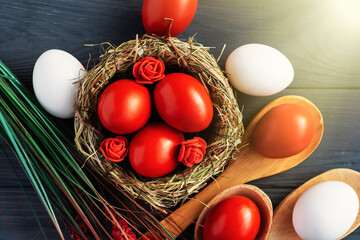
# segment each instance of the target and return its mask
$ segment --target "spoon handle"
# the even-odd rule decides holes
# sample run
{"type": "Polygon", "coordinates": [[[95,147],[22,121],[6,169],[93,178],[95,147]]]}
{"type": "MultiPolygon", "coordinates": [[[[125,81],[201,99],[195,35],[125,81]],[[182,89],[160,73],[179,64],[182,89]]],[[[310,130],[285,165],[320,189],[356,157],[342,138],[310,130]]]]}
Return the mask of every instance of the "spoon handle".
{"type": "Polygon", "coordinates": [[[208,202],[213,198],[219,193],[229,187],[244,183],[248,181],[253,180],[253,178],[248,178],[251,176],[251,172],[250,168],[245,171],[238,167],[240,160],[249,159],[252,155],[248,153],[251,151],[249,146],[247,146],[242,148],[240,154],[235,161],[231,162],[223,173],[214,181],[205,188],[193,198],[180,207],[167,217],[161,221],[161,225],[175,238],[179,236],[190,224],[194,222],[208,202]]]}
{"type": "Polygon", "coordinates": [[[192,199],[188,201],[167,217],[161,221],[161,225],[175,238],[179,236],[190,224],[194,222],[208,202],[220,192],[220,188],[216,183],[215,180],[192,199]]]}

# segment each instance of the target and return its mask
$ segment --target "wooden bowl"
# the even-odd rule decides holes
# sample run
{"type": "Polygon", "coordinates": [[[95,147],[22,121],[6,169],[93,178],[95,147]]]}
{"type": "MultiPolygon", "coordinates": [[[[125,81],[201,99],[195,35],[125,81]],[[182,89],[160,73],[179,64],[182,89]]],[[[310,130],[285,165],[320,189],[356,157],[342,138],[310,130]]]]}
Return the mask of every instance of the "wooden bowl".
{"type": "Polygon", "coordinates": [[[269,233],[272,222],[273,214],[273,210],[272,203],[269,197],[261,190],[255,186],[246,184],[242,184],[227,189],[220,193],[210,201],[206,207],[205,206],[198,218],[197,223],[195,229],[195,234],[194,236],[195,240],[202,240],[203,232],[203,226],[206,218],[211,209],[218,203],[226,198],[237,195],[246,197],[252,200],[256,204],[259,209],[261,218],[261,223],[260,228],[255,240],[262,240],[266,239],[269,233]]]}

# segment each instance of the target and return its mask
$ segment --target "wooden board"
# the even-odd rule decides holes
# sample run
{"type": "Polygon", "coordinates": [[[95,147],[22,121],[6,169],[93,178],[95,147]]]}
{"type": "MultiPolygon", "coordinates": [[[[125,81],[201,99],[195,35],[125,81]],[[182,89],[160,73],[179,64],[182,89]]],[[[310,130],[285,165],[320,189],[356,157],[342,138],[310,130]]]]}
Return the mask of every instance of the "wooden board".
{"type": "MultiPolygon", "coordinates": [[[[255,42],[273,46],[285,54],[293,64],[295,71],[295,79],[288,89],[276,95],[267,97],[252,97],[237,92],[238,105],[244,106],[244,121],[247,125],[256,112],[273,99],[283,95],[294,94],[304,96],[316,104],[323,114],[325,127],[322,143],[312,156],[295,168],[275,176],[251,182],[269,195],[275,207],[289,193],[309,179],[329,169],[343,167],[360,171],[360,70],[359,66],[360,58],[360,3],[355,0],[294,0],[290,1],[270,0],[248,0],[234,1],[200,0],[195,18],[189,27],[178,37],[184,39],[197,33],[196,40],[207,46],[216,47],[210,51],[218,58],[224,44],[227,45],[219,63],[223,69],[227,57],[232,50],[243,44],[255,42]]],[[[44,51],[51,48],[63,49],[73,54],[85,65],[91,53],[90,67],[96,62],[99,52],[99,47],[84,47],[88,43],[99,43],[107,41],[116,44],[135,38],[137,32],[141,35],[145,32],[141,22],[141,0],[61,0],[16,0],[10,1],[0,0],[0,59],[8,65],[24,84],[31,87],[32,68],[38,56],[44,51]]],[[[22,239],[33,239],[39,232],[25,197],[4,156],[0,154],[0,207],[11,225],[22,239]]],[[[0,216],[0,239],[18,239],[11,231],[2,216],[0,216]]],[[[36,210],[45,226],[51,221],[32,192],[32,198],[36,210]]],[[[51,224],[46,228],[49,239],[59,239],[51,224]]],[[[24,174],[20,174],[21,181],[28,190],[32,190],[24,174]]],[[[360,239],[359,229],[345,239],[360,239]]],[[[21,167],[15,163],[16,170],[21,173],[21,167]]],[[[15,157],[11,153],[11,159],[16,163],[15,157]]],[[[43,239],[40,235],[36,239],[43,239]]]]}

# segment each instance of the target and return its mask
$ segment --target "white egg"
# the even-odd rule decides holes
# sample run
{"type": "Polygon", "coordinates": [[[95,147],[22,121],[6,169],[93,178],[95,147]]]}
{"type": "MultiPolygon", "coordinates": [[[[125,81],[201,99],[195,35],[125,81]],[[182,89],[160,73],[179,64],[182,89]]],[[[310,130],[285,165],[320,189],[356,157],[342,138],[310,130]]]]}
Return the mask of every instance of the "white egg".
{"type": "Polygon", "coordinates": [[[339,238],[347,232],[353,224],[357,216],[359,208],[359,199],[354,189],[346,183],[337,181],[327,181],[313,186],[303,193],[297,201],[294,208],[292,217],[294,229],[301,238],[305,240],[335,240],[339,238]]]}
{"type": "Polygon", "coordinates": [[[85,75],[85,70],[82,64],[72,55],[62,50],[52,49],[43,53],[36,61],[33,71],[33,86],[36,97],[45,110],[56,117],[63,118],[70,118],[74,116],[73,106],[75,102],[76,90],[77,84],[75,83],[85,75]]]}
{"type": "Polygon", "coordinates": [[[232,85],[238,90],[249,95],[260,96],[266,96],[278,93],[290,85],[294,77],[294,70],[289,60],[279,51],[269,46],[258,44],[246,44],[234,50],[229,56],[226,62],[225,68],[229,79],[232,85]]]}

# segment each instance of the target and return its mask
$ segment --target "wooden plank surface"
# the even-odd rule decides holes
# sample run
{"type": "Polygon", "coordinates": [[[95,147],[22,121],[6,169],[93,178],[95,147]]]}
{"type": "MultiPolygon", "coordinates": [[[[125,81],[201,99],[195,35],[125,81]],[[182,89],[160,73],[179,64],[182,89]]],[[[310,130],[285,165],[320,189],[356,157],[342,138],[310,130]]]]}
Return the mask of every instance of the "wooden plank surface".
{"type": "MultiPolygon", "coordinates": [[[[297,167],[281,174],[252,182],[266,192],[273,202],[274,208],[288,194],[308,179],[332,168],[345,167],[360,171],[360,67],[360,2],[353,0],[291,0],[287,1],[273,0],[246,0],[232,1],[200,0],[195,18],[191,24],[179,38],[185,39],[196,34],[196,39],[205,45],[215,47],[211,51],[215,57],[219,56],[223,45],[227,45],[219,64],[223,68],[227,56],[237,47],[243,44],[255,42],[273,46],[285,54],[293,64],[295,71],[295,79],[288,89],[276,95],[267,97],[254,97],[237,93],[237,98],[240,106],[244,106],[244,120],[245,126],[260,108],[276,97],[288,94],[296,94],[306,97],[315,103],[323,113],[325,128],[323,140],[319,147],[311,157],[297,167]]],[[[0,0],[0,59],[8,65],[24,84],[31,87],[32,68],[38,56],[44,51],[51,48],[58,48],[70,52],[86,65],[90,52],[92,56],[90,66],[96,63],[100,50],[96,47],[84,47],[85,43],[99,43],[107,41],[116,44],[135,38],[136,33],[141,35],[145,32],[141,22],[141,9],[142,1],[138,0],[16,0],[10,1],[0,0]]],[[[11,226],[22,239],[42,239],[28,203],[4,155],[0,155],[0,208],[11,226]]],[[[52,225],[47,226],[50,221],[22,171],[8,148],[7,150],[20,176],[20,180],[29,192],[30,197],[50,239],[59,239],[52,225]]],[[[0,240],[18,239],[9,228],[4,218],[0,215],[0,240]]],[[[345,239],[360,239],[359,229],[345,239]]]]}

